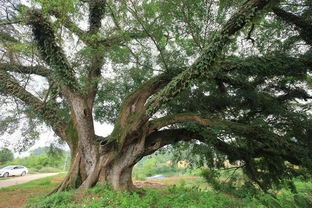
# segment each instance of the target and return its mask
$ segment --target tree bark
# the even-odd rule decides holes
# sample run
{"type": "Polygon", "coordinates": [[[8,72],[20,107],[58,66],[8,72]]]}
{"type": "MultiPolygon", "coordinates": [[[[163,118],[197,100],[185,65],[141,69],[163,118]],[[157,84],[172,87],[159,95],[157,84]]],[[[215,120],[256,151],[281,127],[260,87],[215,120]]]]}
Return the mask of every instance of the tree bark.
{"type": "Polygon", "coordinates": [[[98,182],[104,184],[102,183],[107,183],[111,185],[113,189],[118,190],[130,190],[135,188],[132,181],[132,170],[134,165],[143,157],[144,149],[144,145],[141,141],[140,143],[129,144],[119,151],[114,148],[112,144],[105,144],[108,146],[98,146],[100,153],[98,159],[94,163],[94,169],[87,171],[86,166],[87,166],[86,161],[88,161],[85,157],[85,155],[81,155],[79,150],[66,177],[62,183],[55,191],[61,191],[66,190],[72,188],[78,188],[81,190],[83,190],[93,186],[98,182]]]}

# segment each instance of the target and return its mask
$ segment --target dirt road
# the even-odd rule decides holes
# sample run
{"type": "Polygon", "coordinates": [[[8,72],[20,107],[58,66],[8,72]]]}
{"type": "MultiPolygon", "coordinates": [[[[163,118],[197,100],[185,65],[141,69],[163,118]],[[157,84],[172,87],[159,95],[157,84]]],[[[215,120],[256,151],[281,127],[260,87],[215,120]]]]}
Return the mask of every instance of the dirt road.
{"type": "Polygon", "coordinates": [[[26,183],[30,181],[46,177],[51,176],[53,176],[58,174],[60,173],[44,173],[40,174],[34,174],[23,176],[9,177],[9,178],[4,180],[0,180],[0,189],[2,188],[11,186],[21,184],[26,183]]]}

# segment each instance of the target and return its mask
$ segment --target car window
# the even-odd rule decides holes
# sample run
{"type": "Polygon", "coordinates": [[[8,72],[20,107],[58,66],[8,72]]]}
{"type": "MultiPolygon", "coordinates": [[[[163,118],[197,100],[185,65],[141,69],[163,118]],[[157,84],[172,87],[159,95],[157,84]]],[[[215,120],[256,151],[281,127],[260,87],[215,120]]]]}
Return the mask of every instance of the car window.
{"type": "Polygon", "coordinates": [[[6,167],[2,168],[4,169],[8,169],[6,170],[13,169],[14,166],[8,166],[6,167]]]}

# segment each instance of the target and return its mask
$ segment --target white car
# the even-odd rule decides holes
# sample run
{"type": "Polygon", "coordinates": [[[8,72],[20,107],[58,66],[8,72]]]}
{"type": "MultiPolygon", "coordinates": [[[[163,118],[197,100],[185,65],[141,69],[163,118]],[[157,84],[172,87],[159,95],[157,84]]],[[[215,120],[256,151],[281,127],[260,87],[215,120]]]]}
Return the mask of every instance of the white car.
{"type": "Polygon", "coordinates": [[[28,173],[28,169],[26,167],[22,166],[7,166],[1,169],[0,170],[0,177],[17,176],[23,176],[27,174],[28,173]]]}
{"type": "Polygon", "coordinates": [[[160,179],[162,179],[166,177],[162,175],[156,175],[154,176],[146,177],[147,180],[160,179]]]}

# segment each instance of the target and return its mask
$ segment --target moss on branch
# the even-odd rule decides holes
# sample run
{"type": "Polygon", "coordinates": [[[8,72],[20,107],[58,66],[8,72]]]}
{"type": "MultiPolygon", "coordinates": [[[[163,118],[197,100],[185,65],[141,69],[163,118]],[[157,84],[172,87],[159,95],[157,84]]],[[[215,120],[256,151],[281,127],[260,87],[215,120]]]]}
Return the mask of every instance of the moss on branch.
{"type": "Polygon", "coordinates": [[[52,71],[52,76],[54,75],[59,84],[69,87],[69,89],[74,90],[78,90],[79,86],[75,78],[73,69],[71,68],[61,47],[57,43],[56,39],[52,25],[48,19],[38,10],[28,10],[27,15],[26,23],[31,25],[35,41],[36,41],[37,47],[43,60],[51,67],[52,71]]]}
{"type": "Polygon", "coordinates": [[[216,66],[221,55],[224,49],[230,42],[237,33],[241,29],[248,23],[258,16],[261,10],[265,8],[269,4],[280,2],[276,0],[255,0],[253,1],[249,1],[240,8],[229,20],[222,28],[219,32],[215,33],[213,37],[211,37],[210,43],[203,51],[202,55],[197,59],[193,65],[181,73],[177,76],[162,90],[154,97],[150,101],[148,105],[149,106],[148,111],[149,114],[153,114],[158,110],[160,106],[176,95],[182,90],[188,87],[193,79],[200,77],[212,77],[218,72],[218,68],[216,66]]]}

